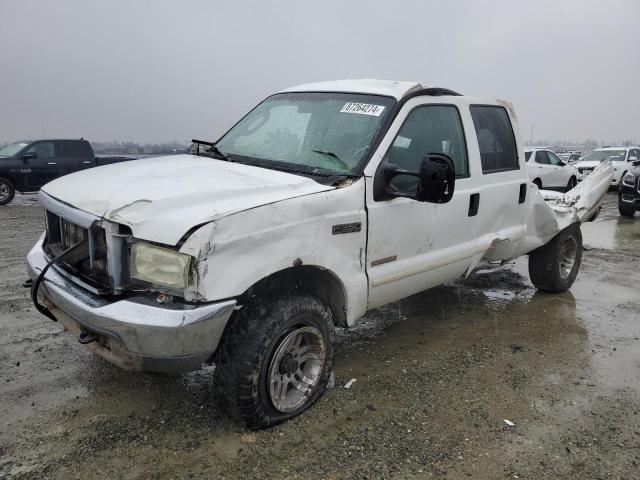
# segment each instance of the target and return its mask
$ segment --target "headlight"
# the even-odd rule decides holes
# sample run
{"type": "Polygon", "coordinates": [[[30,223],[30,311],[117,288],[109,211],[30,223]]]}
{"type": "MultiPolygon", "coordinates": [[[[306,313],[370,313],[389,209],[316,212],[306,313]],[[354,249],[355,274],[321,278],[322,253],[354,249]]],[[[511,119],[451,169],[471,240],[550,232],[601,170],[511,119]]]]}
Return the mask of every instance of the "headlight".
{"type": "Polygon", "coordinates": [[[190,270],[191,256],[169,249],[155,246],[144,243],[135,243],[132,248],[131,255],[131,277],[143,281],[175,288],[186,288],[189,283],[189,274],[190,270]]]}
{"type": "Polygon", "coordinates": [[[626,172],[622,179],[622,183],[627,186],[633,187],[635,184],[635,175],[629,172],[626,172]]]}

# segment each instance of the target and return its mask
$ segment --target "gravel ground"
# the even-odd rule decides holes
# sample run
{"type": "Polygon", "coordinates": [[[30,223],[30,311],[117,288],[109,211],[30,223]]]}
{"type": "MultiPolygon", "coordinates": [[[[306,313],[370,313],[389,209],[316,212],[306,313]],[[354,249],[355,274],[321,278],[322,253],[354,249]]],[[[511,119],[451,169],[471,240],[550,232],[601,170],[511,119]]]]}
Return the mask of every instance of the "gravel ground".
{"type": "Polygon", "coordinates": [[[200,478],[315,478],[338,479],[396,478],[559,479],[640,479],[640,221],[617,216],[615,195],[610,194],[600,219],[583,227],[586,246],[581,272],[571,292],[560,295],[538,294],[528,281],[525,258],[503,267],[481,267],[467,280],[442,286],[368,313],[355,329],[339,332],[335,370],[336,385],[305,415],[268,431],[250,432],[228,419],[216,404],[210,368],[180,377],[123,372],[84,350],[68,333],[36,312],[21,285],[26,278],[23,258],[44,227],[42,213],[32,197],[19,196],[16,202],[0,209],[0,436],[0,478],[111,478],[134,479],[200,478]],[[353,378],[358,380],[347,390],[343,385],[353,378]]]}

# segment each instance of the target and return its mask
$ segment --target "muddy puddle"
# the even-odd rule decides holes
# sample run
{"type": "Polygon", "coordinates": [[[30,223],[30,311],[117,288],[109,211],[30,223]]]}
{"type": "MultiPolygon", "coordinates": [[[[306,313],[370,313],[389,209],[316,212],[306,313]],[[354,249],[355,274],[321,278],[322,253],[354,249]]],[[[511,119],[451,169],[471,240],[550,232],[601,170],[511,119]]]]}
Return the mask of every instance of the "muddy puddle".
{"type": "Polygon", "coordinates": [[[584,243],[587,248],[597,248],[611,250],[637,250],[640,245],[640,222],[636,219],[631,219],[619,216],[605,218],[595,222],[588,222],[582,226],[583,239],[584,243]]]}

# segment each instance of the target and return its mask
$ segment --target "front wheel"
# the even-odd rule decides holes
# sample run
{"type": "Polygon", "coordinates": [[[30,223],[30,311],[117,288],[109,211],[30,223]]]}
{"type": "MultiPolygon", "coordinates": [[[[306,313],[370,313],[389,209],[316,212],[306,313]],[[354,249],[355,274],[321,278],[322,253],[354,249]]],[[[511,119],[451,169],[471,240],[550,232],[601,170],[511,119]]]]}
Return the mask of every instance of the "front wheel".
{"type": "Polygon", "coordinates": [[[11,181],[0,177],[0,205],[7,204],[12,201],[15,195],[15,190],[14,186],[11,181]]]}
{"type": "Polygon", "coordinates": [[[572,286],[578,273],[581,262],[582,252],[582,237],[579,224],[574,223],[555,236],[550,242],[535,250],[529,254],[529,270],[530,278],[534,286],[539,290],[556,293],[564,292],[572,286]]]}
{"type": "Polygon", "coordinates": [[[330,310],[314,297],[303,294],[257,297],[239,311],[225,332],[215,358],[216,367],[215,378],[216,386],[231,413],[252,429],[268,428],[298,415],[313,405],[325,391],[332,368],[333,354],[334,327],[330,310]]]}
{"type": "Polygon", "coordinates": [[[573,176],[569,179],[565,192],[567,192],[573,189],[577,184],[577,179],[573,176]]]}

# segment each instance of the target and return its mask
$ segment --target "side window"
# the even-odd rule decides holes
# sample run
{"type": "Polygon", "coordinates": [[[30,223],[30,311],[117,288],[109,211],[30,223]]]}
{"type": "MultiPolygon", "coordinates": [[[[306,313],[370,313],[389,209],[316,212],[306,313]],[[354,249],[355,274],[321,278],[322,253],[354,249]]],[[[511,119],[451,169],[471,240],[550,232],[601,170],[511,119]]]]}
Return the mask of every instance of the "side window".
{"type": "Polygon", "coordinates": [[[55,150],[53,142],[38,142],[31,146],[25,153],[35,153],[39,159],[55,159],[55,150]]]}
{"type": "MultiPolygon", "coordinates": [[[[403,169],[414,171],[418,171],[423,158],[430,153],[445,154],[451,158],[455,167],[456,177],[465,177],[469,175],[467,152],[464,133],[459,113],[455,106],[445,105],[428,105],[418,107],[411,111],[399,131],[393,143],[385,154],[385,160],[403,169]]],[[[410,193],[416,191],[418,183],[417,177],[398,175],[391,181],[391,186],[402,192],[410,193]]]]}
{"type": "Polygon", "coordinates": [[[535,162],[539,164],[549,164],[549,160],[547,154],[547,152],[543,151],[537,151],[536,154],[535,162]]]}
{"type": "Polygon", "coordinates": [[[83,143],[79,142],[74,142],[64,141],[58,143],[58,156],[61,158],[73,158],[71,159],[86,157],[83,143]]]}
{"type": "Polygon", "coordinates": [[[560,166],[562,165],[562,161],[557,155],[552,152],[547,152],[547,155],[551,164],[556,166],[560,166]]]}
{"type": "Polygon", "coordinates": [[[482,168],[484,174],[519,169],[517,150],[512,127],[506,110],[499,106],[487,106],[473,105],[470,109],[479,144],[482,168]]]}

